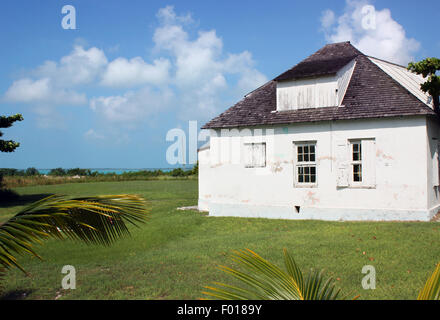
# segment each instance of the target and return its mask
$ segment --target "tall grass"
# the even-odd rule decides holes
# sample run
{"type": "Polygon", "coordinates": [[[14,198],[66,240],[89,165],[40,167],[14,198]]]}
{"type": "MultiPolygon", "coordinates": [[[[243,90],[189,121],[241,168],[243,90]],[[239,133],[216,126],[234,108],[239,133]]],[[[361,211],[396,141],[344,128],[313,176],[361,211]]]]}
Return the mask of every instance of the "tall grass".
{"type": "Polygon", "coordinates": [[[3,176],[3,186],[6,188],[11,188],[40,185],[52,185],[70,183],[102,182],[129,181],[154,180],[192,180],[197,179],[197,175],[179,176],[164,175],[154,176],[132,175],[122,174],[118,175],[113,175],[85,176],[78,177],[62,176],[46,176],[42,175],[34,176],[3,176]]]}

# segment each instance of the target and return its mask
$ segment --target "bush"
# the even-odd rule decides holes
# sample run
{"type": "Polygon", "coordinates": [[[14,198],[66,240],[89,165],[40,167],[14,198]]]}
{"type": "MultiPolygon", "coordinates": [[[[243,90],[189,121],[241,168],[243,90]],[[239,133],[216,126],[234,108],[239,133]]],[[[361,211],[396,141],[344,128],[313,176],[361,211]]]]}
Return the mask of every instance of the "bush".
{"type": "Polygon", "coordinates": [[[51,169],[49,173],[49,175],[54,176],[65,176],[67,174],[65,170],[61,168],[54,168],[56,169],[51,169]]]}
{"type": "Polygon", "coordinates": [[[185,172],[180,168],[176,168],[178,169],[173,169],[171,172],[171,176],[176,177],[180,177],[185,175],[185,172]]]}
{"type": "Polygon", "coordinates": [[[69,176],[90,176],[92,173],[90,169],[86,169],[74,168],[75,169],[71,169],[67,170],[66,174],[69,176]]]}
{"type": "Polygon", "coordinates": [[[27,176],[33,176],[40,175],[39,171],[35,168],[33,167],[31,167],[26,169],[25,174],[27,176]]]}
{"type": "Polygon", "coordinates": [[[198,160],[197,162],[194,166],[192,170],[192,174],[194,175],[198,175],[198,167],[199,165],[198,160]]]}
{"type": "Polygon", "coordinates": [[[0,175],[7,176],[24,176],[24,174],[25,174],[23,170],[14,169],[12,168],[4,168],[0,169],[0,175]]]}

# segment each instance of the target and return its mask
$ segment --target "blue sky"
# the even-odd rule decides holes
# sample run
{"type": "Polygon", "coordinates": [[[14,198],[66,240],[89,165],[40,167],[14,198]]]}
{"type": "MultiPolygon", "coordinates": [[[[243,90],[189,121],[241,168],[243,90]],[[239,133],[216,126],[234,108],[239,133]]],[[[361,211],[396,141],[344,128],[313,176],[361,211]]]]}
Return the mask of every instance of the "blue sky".
{"type": "Polygon", "coordinates": [[[327,43],[349,40],[364,53],[402,64],[430,56],[440,56],[440,44],[436,19],[425,18],[440,10],[440,1],[278,1],[274,2],[244,1],[186,1],[172,2],[131,0],[31,1],[5,1],[1,3],[0,35],[2,46],[0,54],[0,115],[22,113],[25,120],[4,131],[6,139],[18,140],[22,145],[14,152],[0,154],[0,167],[28,168],[80,167],[87,168],[133,168],[170,167],[166,160],[166,150],[172,144],[165,139],[168,130],[179,127],[188,133],[188,121],[197,121],[199,127],[240,99],[243,95],[288,69],[327,43]],[[60,24],[64,16],[61,12],[63,5],[72,5],[76,10],[76,30],[64,30],[60,24]],[[374,28],[364,28],[365,6],[374,6],[374,28]]]}

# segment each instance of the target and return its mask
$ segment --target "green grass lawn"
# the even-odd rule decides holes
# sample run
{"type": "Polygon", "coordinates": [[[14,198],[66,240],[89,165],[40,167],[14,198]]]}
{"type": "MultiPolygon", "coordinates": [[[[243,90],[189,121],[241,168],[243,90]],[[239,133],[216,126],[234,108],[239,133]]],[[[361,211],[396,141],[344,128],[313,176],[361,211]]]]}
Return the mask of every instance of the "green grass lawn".
{"type": "Polygon", "coordinates": [[[75,196],[126,193],[138,194],[149,200],[152,210],[150,221],[138,228],[131,228],[131,237],[120,240],[110,247],[88,246],[76,242],[51,240],[36,248],[45,261],[25,256],[19,260],[30,274],[30,278],[17,270],[10,270],[3,282],[3,298],[52,299],[56,297],[61,299],[201,299],[203,287],[215,281],[230,282],[230,278],[215,267],[221,264],[232,265],[227,255],[234,249],[249,248],[282,267],[282,248],[288,248],[304,271],[311,267],[324,268],[328,274],[337,279],[344,293],[360,294],[360,299],[415,299],[419,290],[440,259],[440,224],[435,222],[424,223],[396,222],[349,222],[295,221],[260,219],[209,217],[202,213],[191,211],[178,211],[177,207],[195,205],[197,201],[197,180],[178,181],[142,181],[108,182],[52,185],[26,187],[14,189],[22,196],[22,201],[8,204],[0,204],[0,222],[5,220],[19,210],[21,206],[45,195],[55,193],[75,196]],[[72,265],[76,268],[77,290],[61,290],[62,270],[63,265],[72,265]],[[361,284],[363,275],[361,271],[364,265],[374,265],[377,272],[376,290],[363,290],[361,284]]]}

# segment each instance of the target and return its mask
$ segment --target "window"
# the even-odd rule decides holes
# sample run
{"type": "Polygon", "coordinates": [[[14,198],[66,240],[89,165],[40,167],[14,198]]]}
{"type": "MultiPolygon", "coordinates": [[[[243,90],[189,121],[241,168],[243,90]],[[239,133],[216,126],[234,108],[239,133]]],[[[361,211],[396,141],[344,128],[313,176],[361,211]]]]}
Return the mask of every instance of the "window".
{"type": "Polygon", "coordinates": [[[317,181],[316,151],[316,142],[308,142],[306,143],[295,143],[295,157],[296,159],[295,164],[295,180],[297,185],[315,185],[317,181]]]}
{"type": "Polygon", "coordinates": [[[351,181],[355,183],[361,183],[362,181],[362,145],[361,141],[352,141],[351,144],[351,181]]]}
{"type": "Polygon", "coordinates": [[[244,157],[245,167],[248,168],[258,168],[265,167],[266,165],[266,143],[245,143],[244,146],[244,157]]]}
{"type": "Polygon", "coordinates": [[[337,169],[337,187],[345,187],[376,188],[376,142],[374,138],[366,138],[364,139],[356,139],[337,142],[336,157],[338,162],[337,169]]]}

